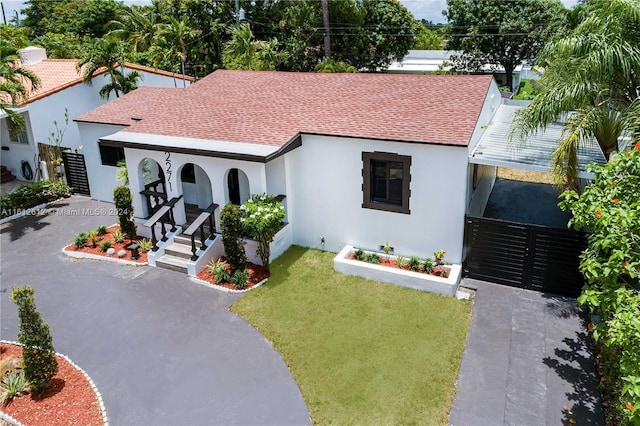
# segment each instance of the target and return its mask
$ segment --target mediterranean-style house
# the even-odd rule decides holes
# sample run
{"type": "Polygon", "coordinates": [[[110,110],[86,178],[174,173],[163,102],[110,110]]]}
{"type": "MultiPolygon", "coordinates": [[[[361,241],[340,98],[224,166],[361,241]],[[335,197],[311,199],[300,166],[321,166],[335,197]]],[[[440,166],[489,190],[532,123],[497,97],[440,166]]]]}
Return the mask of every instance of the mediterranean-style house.
{"type": "Polygon", "coordinates": [[[274,257],[293,244],[339,252],[345,244],[374,249],[388,241],[397,252],[426,257],[443,248],[447,253],[447,260],[456,264],[462,261],[464,217],[467,212],[482,212],[496,173],[492,165],[471,165],[468,158],[502,103],[498,88],[490,75],[464,76],[259,72],[218,70],[187,88],[141,88],[75,118],[79,129],[91,185],[91,197],[111,202],[117,159],[126,159],[139,232],[149,233],[149,227],[158,225],[149,220],[161,203],[171,201],[174,222],[184,230],[190,227],[189,209],[210,210],[216,219],[225,203],[240,203],[256,192],[280,195],[287,213],[286,224],[274,243],[274,257]]]}
{"type": "MultiPolygon", "coordinates": [[[[26,126],[25,131],[16,137],[10,137],[9,121],[6,116],[0,113],[1,164],[20,180],[28,181],[36,178],[36,170],[40,169],[44,173],[48,173],[40,162],[38,144],[51,144],[50,137],[52,132],[56,132],[54,121],[58,123],[58,129],[65,130],[65,107],[71,118],[93,109],[107,102],[99,96],[99,89],[108,82],[105,68],[95,73],[91,82],[83,82],[82,73],[76,67],[77,59],[48,59],[44,48],[28,47],[20,51],[21,61],[20,66],[33,72],[40,79],[40,88],[30,91],[29,96],[16,110],[24,117],[26,126]]],[[[183,86],[182,76],[159,70],[134,64],[127,63],[122,66],[126,74],[134,70],[142,74],[139,86],[169,87],[183,86]]],[[[76,124],[70,120],[60,144],[67,148],[75,148],[82,145],[76,124]]],[[[184,77],[184,85],[193,83],[193,77],[184,77]]]]}

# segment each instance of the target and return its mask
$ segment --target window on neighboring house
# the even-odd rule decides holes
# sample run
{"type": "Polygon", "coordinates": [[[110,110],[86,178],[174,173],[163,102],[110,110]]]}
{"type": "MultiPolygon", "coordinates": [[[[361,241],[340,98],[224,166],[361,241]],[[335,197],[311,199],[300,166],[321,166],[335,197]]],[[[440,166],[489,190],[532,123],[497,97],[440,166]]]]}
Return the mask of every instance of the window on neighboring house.
{"type": "Polygon", "coordinates": [[[10,141],[14,143],[23,144],[29,144],[29,140],[26,131],[26,126],[22,133],[16,136],[11,136],[11,130],[12,128],[10,123],[9,122],[9,127],[8,129],[10,137],[10,141]]]}
{"type": "Polygon", "coordinates": [[[410,173],[411,157],[389,153],[373,152],[362,152],[363,166],[363,207],[373,209],[409,214],[410,182],[410,173]]]}
{"type": "Polygon", "coordinates": [[[125,159],[124,150],[122,147],[116,147],[100,145],[100,151],[101,161],[103,165],[110,166],[117,166],[118,162],[125,159]]]}

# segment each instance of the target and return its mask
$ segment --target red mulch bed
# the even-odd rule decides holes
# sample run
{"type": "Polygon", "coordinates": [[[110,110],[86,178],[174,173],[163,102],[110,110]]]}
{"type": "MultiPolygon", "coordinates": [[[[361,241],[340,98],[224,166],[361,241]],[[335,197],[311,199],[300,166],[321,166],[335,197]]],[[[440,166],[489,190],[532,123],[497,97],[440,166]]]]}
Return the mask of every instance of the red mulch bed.
{"type": "MultiPolygon", "coordinates": [[[[0,410],[26,425],[31,426],[72,425],[104,425],[96,395],[85,376],[61,357],[57,357],[59,370],[57,374],[52,380],[50,387],[45,391],[35,396],[28,394],[15,398],[5,406],[0,406],[0,410]]],[[[22,347],[3,343],[0,347],[0,359],[10,355],[22,356],[22,347]]]]}
{"type": "MultiPolygon", "coordinates": [[[[244,290],[254,287],[262,281],[271,275],[265,270],[263,266],[248,262],[246,263],[246,269],[250,277],[247,285],[244,290]]],[[[238,290],[234,283],[218,283],[213,275],[206,268],[198,274],[198,278],[212,284],[234,290],[238,290]]],[[[222,260],[225,260],[223,256],[222,260]]]]}
{"type": "MultiPolygon", "coordinates": [[[[131,253],[126,247],[131,244],[128,239],[123,243],[116,243],[112,235],[113,232],[120,231],[119,225],[115,225],[108,228],[106,234],[98,237],[102,239],[95,248],[91,246],[91,241],[87,240],[87,246],[79,249],[73,243],[64,248],[68,251],[73,251],[92,254],[102,256],[109,258],[113,258],[127,260],[139,263],[147,263],[147,253],[140,252],[140,256],[137,260],[131,259],[131,253]],[[101,251],[100,245],[106,241],[110,241],[115,251],[114,255],[108,256],[106,252],[101,251]],[[127,254],[122,258],[118,258],[117,253],[121,250],[125,250],[127,254]]],[[[139,236],[133,239],[138,240],[145,238],[139,236]]]]}
{"type": "MultiPolygon", "coordinates": [[[[401,267],[397,265],[397,261],[393,258],[386,259],[386,255],[380,255],[380,261],[379,265],[382,266],[398,269],[409,270],[408,266],[401,267]]],[[[447,268],[442,268],[438,266],[434,266],[432,271],[429,273],[422,271],[412,271],[410,272],[422,273],[435,276],[446,278],[449,276],[450,270],[447,268]]],[[[356,259],[351,252],[347,257],[351,260],[362,261],[360,262],[370,263],[363,260],[356,259]]]]}

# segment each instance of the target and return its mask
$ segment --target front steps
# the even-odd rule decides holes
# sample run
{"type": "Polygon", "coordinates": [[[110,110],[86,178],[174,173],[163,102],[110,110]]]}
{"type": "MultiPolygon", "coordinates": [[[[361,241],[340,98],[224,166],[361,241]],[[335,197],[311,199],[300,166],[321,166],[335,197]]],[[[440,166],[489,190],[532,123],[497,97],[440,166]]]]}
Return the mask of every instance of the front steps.
{"type": "Polygon", "coordinates": [[[156,260],[156,266],[162,268],[185,273],[188,273],[187,262],[192,257],[191,244],[191,239],[188,237],[177,235],[174,239],[173,243],[165,247],[164,255],[156,260]]]}
{"type": "Polygon", "coordinates": [[[7,183],[16,180],[16,176],[14,176],[10,170],[9,170],[4,166],[0,166],[0,183],[7,183]]]}

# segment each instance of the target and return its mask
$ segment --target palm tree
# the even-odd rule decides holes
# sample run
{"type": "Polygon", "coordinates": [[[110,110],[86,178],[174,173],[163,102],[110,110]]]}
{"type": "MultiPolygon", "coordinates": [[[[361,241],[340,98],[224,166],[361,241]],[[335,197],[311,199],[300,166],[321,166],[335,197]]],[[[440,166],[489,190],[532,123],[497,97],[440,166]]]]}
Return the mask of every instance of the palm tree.
{"type": "Polygon", "coordinates": [[[13,110],[18,104],[27,99],[30,91],[38,88],[40,84],[40,80],[32,71],[20,66],[20,59],[18,50],[6,40],[0,40],[0,112],[6,114],[9,120],[10,126],[10,135],[13,137],[17,136],[24,131],[25,125],[23,117],[18,113],[13,110]]]}
{"type": "Polygon", "coordinates": [[[255,40],[249,24],[245,23],[231,27],[230,31],[232,38],[226,43],[223,55],[223,62],[226,69],[257,70],[275,70],[278,65],[286,59],[286,52],[278,51],[279,41],[275,38],[268,41],[255,40]]]}
{"type": "Polygon", "coordinates": [[[132,71],[125,75],[122,70],[115,69],[114,73],[116,77],[115,84],[109,83],[102,87],[99,92],[100,97],[104,99],[108,99],[111,92],[115,92],[117,97],[118,92],[125,94],[137,88],[137,84],[138,80],[142,79],[144,76],[137,71],[132,71]]]}
{"type": "Polygon", "coordinates": [[[107,24],[110,31],[106,36],[129,42],[135,52],[143,52],[149,50],[152,44],[160,23],[160,15],[152,8],[133,6],[129,9],[123,9],[123,12],[119,19],[111,21],[107,24]]]}
{"type": "Polygon", "coordinates": [[[83,79],[87,82],[91,81],[95,73],[105,67],[110,78],[110,82],[107,86],[112,87],[108,90],[104,88],[100,90],[101,96],[104,89],[108,95],[113,90],[118,98],[120,91],[118,79],[117,67],[123,65],[125,61],[124,51],[125,49],[125,43],[121,41],[108,40],[102,38],[96,40],[91,46],[85,55],[78,61],[77,66],[78,70],[82,70],[83,79]]]}
{"type": "Polygon", "coordinates": [[[184,16],[179,20],[172,16],[165,17],[167,23],[159,24],[154,43],[156,43],[161,46],[169,46],[180,60],[181,66],[181,72],[183,76],[183,86],[186,87],[185,72],[185,64],[187,56],[187,45],[189,40],[198,36],[202,31],[194,29],[187,25],[187,16],[184,16]]]}
{"type": "Polygon", "coordinates": [[[539,62],[545,64],[543,90],[532,102],[517,115],[512,128],[512,135],[523,138],[543,129],[565,114],[569,116],[553,158],[554,173],[560,182],[574,188],[578,172],[577,151],[589,140],[596,139],[606,156],[617,149],[618,138],[625,135],[640,135],[640,48],[640,3],[636,0],[597,0],[591,3],[591,13],[571,34],[547,45],[539,57],[539,62]]]}

